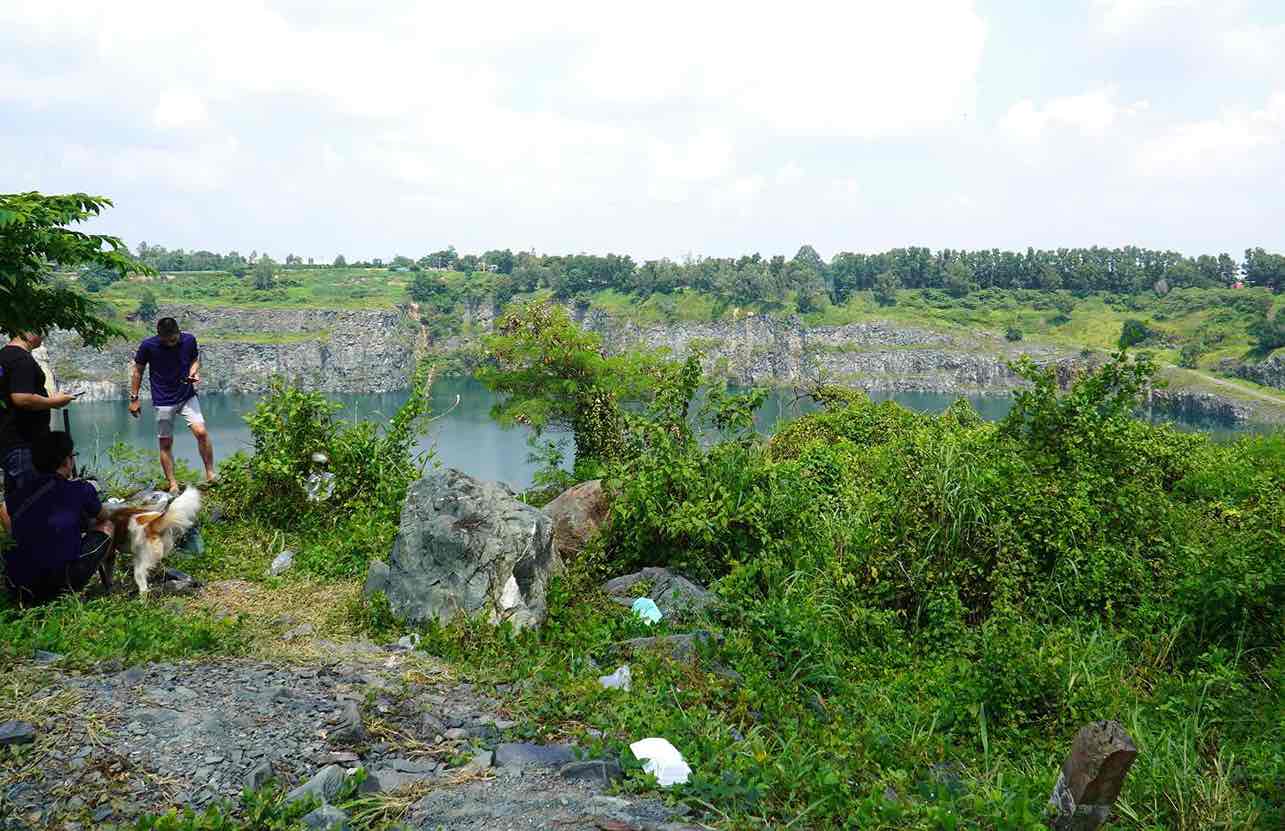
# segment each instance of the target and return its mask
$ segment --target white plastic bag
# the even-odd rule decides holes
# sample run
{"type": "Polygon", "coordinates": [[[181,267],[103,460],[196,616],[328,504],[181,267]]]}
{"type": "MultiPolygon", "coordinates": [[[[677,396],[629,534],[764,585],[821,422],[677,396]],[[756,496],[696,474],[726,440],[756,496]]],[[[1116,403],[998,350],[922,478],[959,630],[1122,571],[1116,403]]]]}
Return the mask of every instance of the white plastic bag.
{"type": "Polygon", "coordinates": [[[675,784],[685,784],[692,770],[679,752],[666,738],[650,737],[633,743],[629,746],[636,758],[644,762],[644,772],[654,775],[660,787],[669,787],[675,784]]]}
{"type": "Polygon", "coordinates": [[[625,691],[630,691],[632,679],[630,666],[627,664],[621,666],[613,673],[599,677],[600,685],[605,689],[619,689],[625,691]]]}

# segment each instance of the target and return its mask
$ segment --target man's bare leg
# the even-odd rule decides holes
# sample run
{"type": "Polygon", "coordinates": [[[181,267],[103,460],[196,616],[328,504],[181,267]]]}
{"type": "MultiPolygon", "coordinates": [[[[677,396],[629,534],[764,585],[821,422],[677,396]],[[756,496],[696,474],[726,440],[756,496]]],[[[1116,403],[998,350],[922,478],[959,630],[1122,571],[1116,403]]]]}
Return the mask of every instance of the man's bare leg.
{"type": "Polygon", "coordinates": [[[0,525],[6,533],[11,533],[11,521],[7,509],[2,501],[0,501],[0,525]]]}
{"type": "Polygon", "coordinates": [[[179,486],[174,474],[174,465],[172,453],[173,437],[160,437],[158,441],[161,466],[167,482],[167,486],[170,493],[178,493],[179,486]]]}
{"type": "Polygon", "coordinates": [[[198,450],[204,466],[205,480],[210,483],[215,480],[214,459],[212,444],[206,426],[202,424],[191,424],[190,428],[197,442],[198,450]]]}

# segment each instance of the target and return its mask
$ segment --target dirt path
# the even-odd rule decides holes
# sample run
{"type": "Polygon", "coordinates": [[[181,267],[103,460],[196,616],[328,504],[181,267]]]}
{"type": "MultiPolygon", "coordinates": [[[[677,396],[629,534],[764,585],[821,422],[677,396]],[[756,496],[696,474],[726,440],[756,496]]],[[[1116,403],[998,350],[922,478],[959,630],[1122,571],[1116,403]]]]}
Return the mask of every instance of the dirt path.
{"type": "Polygon", "coordinates": [[[449,668],[422,654],[360,642],[320,645],[321,658],[303,665],[234,660],[150,664],[131,668],[105,666],[90,674],[65,671],[55,662],[20,666],[6,679],[7,719],[14,717],[13,703],[21,701],[22,719],[34,726],[35,742],[0,752],[0,829],[128,828],[139,815],[180,807],[202,807],[238,796],[242,788],[271,776],[288,787],[302,785],[329,768],[339,781],[360,765],[367,772],[366,797],[353,818],[376,828],[402,823],[414,829],[681,829],[680,811],[656,799],[624,799],[604,794],[603,766],[543,763],[538,757],[551,750],[505,742],[512,726],[494,692],[454,680],[449,668]]]}

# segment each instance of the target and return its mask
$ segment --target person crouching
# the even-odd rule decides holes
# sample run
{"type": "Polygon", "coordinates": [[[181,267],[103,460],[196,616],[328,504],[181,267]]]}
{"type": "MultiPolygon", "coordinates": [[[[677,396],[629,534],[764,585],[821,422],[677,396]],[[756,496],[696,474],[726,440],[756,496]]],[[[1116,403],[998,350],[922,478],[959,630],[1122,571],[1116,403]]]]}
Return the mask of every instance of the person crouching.
{"type": "Polygon", "coordinates": [[[96,490],[90,482],[72,480],[75,452],[71,438],[65,432],[50,432],[38,439],[32,447],[32,459],[36,475],[14,492],[4,495],[12,522],[12,536],[16,545],[5,554],[5,571],[14,599],[21,605],[39,604],[64,594],[82,591],[96,573],[100,575],[105,590],[110,590],[115,558],[112,524],[96,490]]]}

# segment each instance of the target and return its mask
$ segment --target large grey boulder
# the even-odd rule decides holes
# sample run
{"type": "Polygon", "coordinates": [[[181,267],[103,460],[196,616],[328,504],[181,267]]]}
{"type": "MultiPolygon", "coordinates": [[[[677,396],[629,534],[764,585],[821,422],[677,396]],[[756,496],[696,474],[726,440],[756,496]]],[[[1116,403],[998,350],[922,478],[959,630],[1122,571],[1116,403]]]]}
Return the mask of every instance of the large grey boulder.
{"type": "Polygon", "coordinates": [[[553,520],[555,541],[559,554],[565,559],[581,551],[592,537],[608,521],[610,504],[600,479],[580,483],[568,489],[543,507],[543,511],[553,520]]]}
{"type": "Polygon", "coordinates": [[[547,583],[563,567],[553,542],[552,523],[546,514],[522,502],[503,484],[479,480],[452,468],[428,474],[409,488],[386,571],[373,569],[366,583],[367,593],[384,590],[394,613],[414,623],[435,619],[444,623],[459,614],[483,614],[493,622],[512,621],[517,628],[541,624],[545,617],[547,583]]]}

